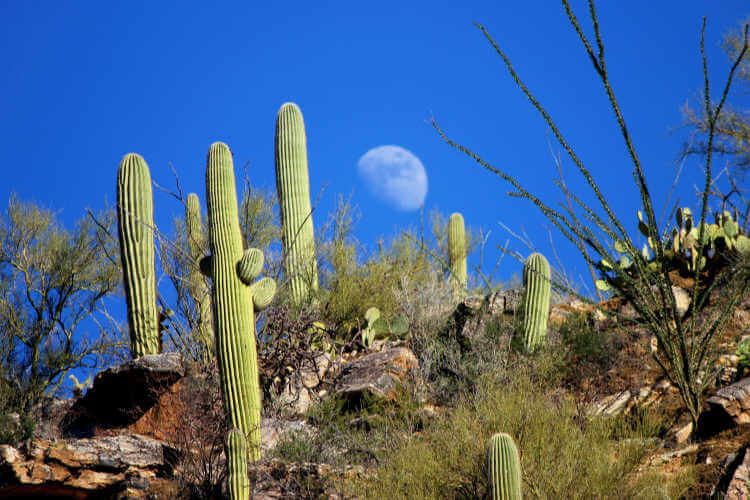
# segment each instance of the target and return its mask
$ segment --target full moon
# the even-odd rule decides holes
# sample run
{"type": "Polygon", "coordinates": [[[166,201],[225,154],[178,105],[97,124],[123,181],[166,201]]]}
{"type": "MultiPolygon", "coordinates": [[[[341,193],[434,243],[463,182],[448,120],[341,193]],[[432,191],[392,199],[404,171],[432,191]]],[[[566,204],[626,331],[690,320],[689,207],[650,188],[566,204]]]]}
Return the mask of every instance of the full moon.
{"type": "Polygon", "coordinates": [[[394,208],[401,211],[414,211],[423,205],[427,192],[428,183],[424,166],[416,155],[401,147],[393,145],[384,145],[371,149],[360,158],[357,164],[358,173],[372,194],[394,208]]]}

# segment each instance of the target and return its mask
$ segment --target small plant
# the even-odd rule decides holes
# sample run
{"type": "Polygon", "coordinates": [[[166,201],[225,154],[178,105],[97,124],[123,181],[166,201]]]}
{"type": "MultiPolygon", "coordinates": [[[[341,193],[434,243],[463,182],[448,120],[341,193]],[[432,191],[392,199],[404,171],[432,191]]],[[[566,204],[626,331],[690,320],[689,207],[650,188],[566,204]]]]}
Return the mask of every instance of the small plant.
{"type": "Polygon", "coordinates": [[[743,340],[738,343],[736,351],[736,355],[739,357],[737,369],[738,371],[738,376],[741,376],[744,372],[750,368],[750,340],[743,340]]]}

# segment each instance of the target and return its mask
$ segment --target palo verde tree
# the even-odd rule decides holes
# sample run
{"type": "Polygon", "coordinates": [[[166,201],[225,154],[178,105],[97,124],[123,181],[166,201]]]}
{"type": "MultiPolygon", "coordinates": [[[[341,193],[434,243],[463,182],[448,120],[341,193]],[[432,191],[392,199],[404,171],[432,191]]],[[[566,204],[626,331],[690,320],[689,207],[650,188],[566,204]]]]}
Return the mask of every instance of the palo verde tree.
{"type": "MultiPolygon", "coordinates": [[[[115,292],[120,284],[120,274],[115,258],[117,250],[113,240],[106,235],[107,228],[97,224],[90,218],[83,218],[77,222],[74,230],[68,231],[58,223],[54,213],[33,203],[22,202],[12,195],[5,217],[0,217],[0,339],[2,354],[0,369],[4,384],[21,395],[17,410],[27,411],[46,394],[53,394],[59,390],[70,370],[83,367],[92,368],[124,345],[118,338],[114,338],[106,312],[102,308],[102,299],[115,292]]],[[[99,216],[100,224],[112,225],[114,218],[110,211],[99,216]]]]}
{"type": "MultiPolygon", "coordinates": [[[[666,256],[667,230],[661,231],[658,226],[644,172],[611,83],[604,55],[604,45],[593,0],[588,1],[594,36],[593,44],[585,34],[567,0],[562,0],[563,7],[588,56],[608,98],[621,132],[627,154],[633,166],[633,174],[640,196],[640,208],[645,216],[640,223],[653,249],[638,249],[598,187],[591,172],[574,151],[547,111],[522,81],[507,56],[483,26],[476,24],[503,61],[514,82],[542,116],[555,138],[584,177],[598,205],[594,209],[560,183],[561,190],[574,201],[577,208],[558,211],[524,188],[516,179],[487,162],[474,152],[450,139],[433,119],[433,125],[445,141],[509,183],[516,190],[510,194],[530,200],[578,250],[586,261],[600,270],[603,284],[631,303],[643,325],[657,340],[658,348],[652,352],[654,359],[670,382],[677,387],[696,431],[705,391],[715,379],[716,342],[737,304],[750,286],[750,266],[746,257],[730,259],[730,265],[712,273],[702,272],[700,266],[693,267],[689,292],[692,303],[687,311],[678,308],[672,289],[674,270],[666,256]],[[722,290],[712,302],[707,300],[720,286],[722,290]]],[[[742,40],[718,101],[711,100],[704,45],[705,23],[704,18],[700,41],[703,76],[703,107],[706,118],[705,182],[700,197],[700,209],[695,225],[698,229],[694,249],[698,256],[704,255],[711,241],[707,222],[708,200],[712,179],[712,161],[716,136],[732,81],[747,51],[747,25],[744,29],[742,40]]]]}

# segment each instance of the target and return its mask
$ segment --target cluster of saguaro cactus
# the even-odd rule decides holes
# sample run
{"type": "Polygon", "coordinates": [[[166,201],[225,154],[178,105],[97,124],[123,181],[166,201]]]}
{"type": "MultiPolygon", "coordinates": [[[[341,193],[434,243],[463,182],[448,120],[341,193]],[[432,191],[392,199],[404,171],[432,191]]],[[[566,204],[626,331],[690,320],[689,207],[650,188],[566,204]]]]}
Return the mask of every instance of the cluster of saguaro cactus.
{"type": "Polygon", "coordinates": [[[523,270],[523,283],[524,287],[523,312],[524,343],[527,351],[532,352],[544,344],[546,337],[550,307],[551,285],[550,267],[546,258],[541,253],[533,253],[526,259],[523,270]]]}
{"type": "Polygon", "coordinates": [[[119,166],[117,180],[117,198],[118,232],[121,254],[132,356],[136,358],[149,354],[158,354],[160,344],[159,321],[156,303],[155,260],[152,185],[148,165],[139,154],[129,153],[123,157],[119,166]]]}
{"type": "Polygon", "coordinates": [[[312,214],[311,205],[305,128],[300,108],[295,103],[284,103],[277,114],[275,137],[275,171],[282,229],[282,242],[285,259],[285,270],[293,301],[298,304],[305,302],[309,297],[310,292],[317,290],[318,282],[312,214]]]}
{"type": "Polygon", "coordinates": [[[227,480],[228,491],[230,500],[248,500],[250,495],[250,487],[247,472],[247,453],[248,451],[246,437],[240,429],[234,428],[227,433],[225,447],[227,462],[227,469],[228,473],[227,480]]]}
{"type": "Polygon", "coordinates": [[[451,215],[449,219],[448,232],[448,249],[450,272],[450,277],[455,299],[461,301],[466,293],[467,285],[467,254],[466,245],[465,226],[463,217],[461,213],[456,212],[451,215]]]}
{"type": "Polygon", "coordinates": [[[185,223],[188,242],[189,254],[191,261],[188,271],[188,289],[197,309],[197,331],[199,339],[203,345],[202,351],[206,360],[211,359],[214,351],[214,336],[211,313],[210,290],[198,269],[200,260],[203,256],[203,227],[201,217],[201,210],[199,198],[196,193],[190,193],[187,198],[185,210],[185,223]]]}
{"type": "Polygon", "coordinates": [[[521,490],[521,475],[520,460],[518,450],[513,440],[507,433],[497,433],[492,436],[489,447],[488,456],[488,479],[490,487],[490,499],[495,500],[518,500],[522,499],[521,490]]]}
{"type": "Polygon", "coordinates": [[[239,225],[237,196],[232,155],[226,144],[218,142],[211,145],[208,154],[206,172],[206,192],[210,249],[211,255],[203,259],[200,268],[209,274],[213,283],[212,287],[216,348],[223,398],[232,427],[239,429],[248,439],[250,457],[254,460],[260,459],[260,399],[256,341],[255,314],[269,305],[275,293],[276,285],[272,279],[265,278],[253,283],[263,268],[263,252],[257,249],[249,249],[243,252],[243,241],[239,225]]]}

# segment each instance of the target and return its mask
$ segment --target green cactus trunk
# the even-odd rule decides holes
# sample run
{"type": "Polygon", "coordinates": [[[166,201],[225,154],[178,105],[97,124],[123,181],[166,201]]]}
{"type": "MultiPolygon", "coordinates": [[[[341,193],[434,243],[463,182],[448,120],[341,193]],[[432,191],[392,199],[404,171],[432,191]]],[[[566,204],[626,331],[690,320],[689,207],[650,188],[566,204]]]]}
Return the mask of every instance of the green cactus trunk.
{"type": "Polygon", "coordinates": [[[227,483],[229,496],[230,500],[248,500],[250,495],[250,486],[247,471],[247,443],[244,435],[241,430],[234,428],[228,432],[226,439],[227,477],[227,483]]]}
{"type": "Polygon", "coordinates": [[[522,499],[521,490],[521,470],[518,450],[513,440],[507,433],[497,433],[491,437],[488,455],[488,478],[490,486],[490,499],[495,500],[518,500],[522,499]]]}
{"type": "MultiPolygon", "coordinates": [[[[232,427],[239,429],[248,439],[250,457],[254,460],[260,459],[260,399],[257,360],[255,320],[252,291],[241,279],[238,273],[238,264],[245,259],[242,236],[239,225],[235,178],[231,152],[226,144],[218,142],[211,145],[208,153],[206,173],[206,194],[211,255],[208,259],[208,265],[201,266],[208,271],[213,281],[212,287],[216,348],[223,398],[232,427]]],[[[262,265],[262,252],[259,266],[252,270],[259,272],[262,265]]]]}
{"type": "Polygon", "coordinates": [[[448,236],[448,249],[451,285],[453,289],[455,300],[463,300],[467,289],[467,258],[465,228],[463,216],[459,213],[454,213],[449,217],[448,236]]]}
{"type": "Polygon", "coordinates": [[[313,223],[311,209],[306,137],[302,113],[295,103],[284,103],[277,114],[275,141],[275,171],[282,229],[282,239],[285,262],[286,277],[290,285],[292,298],[296,304],[304,303],[309,297],[310,291],[317,291],[318,285],[313,223]]]}
{"type": "Polygon", "coordinates": [[[199,262],[203,255],[203,228],[201,218],[201,209],[198,197],[195,193],[190,193],[187,198],[185,217],[185,221],[191,264],[188,271],[188,291],[192,298],[197,310],[197,334],[202,345],[203,359],[207,361],[211,360],[215,349],[214,342],[214,334],[212,324],[210,290],[199,270],[199,262]]]}
{"type": "Polygon", "coordinates": [[[549,314],[551,289],[550,272],[550,267],[546,258],[541,253],[534,253],[526,259],[523,271],[523,282],[525,289],[523,307],[523,313],[524,341],[527,351],[533,352],[543,345],[546,338],[549,314]]]}
{"type": "Polygon", "coordinates": [[[131,353],[134,359],[149,354],[158,354],[160,346],[159,323],[156,302],[155,261],[152,186],[148,165],[140,155],[131,153],[124,156],[119,166],[117,184],[117,198],[118,230],[131,343],[131,353]]]}

